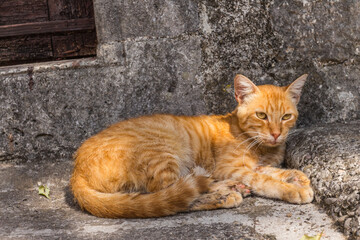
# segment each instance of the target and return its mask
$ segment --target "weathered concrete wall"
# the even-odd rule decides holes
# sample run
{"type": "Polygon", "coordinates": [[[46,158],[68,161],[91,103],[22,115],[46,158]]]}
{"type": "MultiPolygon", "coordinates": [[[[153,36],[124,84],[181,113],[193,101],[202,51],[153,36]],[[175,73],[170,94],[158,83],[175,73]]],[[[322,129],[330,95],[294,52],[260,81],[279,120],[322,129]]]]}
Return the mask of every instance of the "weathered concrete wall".
{"type": "Polygon", "coordinates": [[[231,86],[235,73],[243,73],[259,84],[272,83],[281,85],[289,83],[304,72],[310,74],[300,105],[300,126],[309,126],[315,123],[345,122],[360,118],[359,104],[360,80],[360,52],[359,37],[360,6],[356,1],[269,1],[181,0],[153,0],[141,1],[119,0],[94,0],[99,45],[97,58],[50,64],[46,63],[0,69],[0,160],[20,157],[28,159],[70,156],[83,140],[108,125],[122,119],[157,112],[192,115],[197,114],[224,113],[232,110],[235,105],[231,86]]]}
{"type": "Polygon", "coordinates": [[[197,38],[187,37],[185,39],[163,40],[140,42],[129,42],[124,45],[127,51],[126,64],[106,66],[96,61],[82,62],[75,61],[69,65],[86,65],[78,67],[69,66],[64,69],[49,67],[44,71],[35,69],[31,75],[26,71],[21,73],[4,75],[1,88],[1,95],[5,97],[2,102],[3,109],[0,156],[4,159],[19,157],[31,159],[61,156],[70,156],[81,141],[105,127],[121,119],[146,114],[165,112],[176,114],[198,114],[202,112],[203,104],[200,85],[193,81],[198,71],[201,53],[198,48],[200,43],[197,38]],[[189,98],[193,101],[184,101],[189,98]]]}
{"type": "Polygon", "coordinates": [[[304,73],[310,73],[308,81],[304,89],[302,99],[299,106],[301,115],[299,121],[300,126],[308,126],[315,123],[336,122],[346,122],[351,119],[360,119],[360,33],[359,29],[360,19],[360,3],[356,1],[303,1],[299,0],[291,1],[203,1],[200,8],[201,13],[201,28],[204,33],[203,48],[204,59],[202,65],[206,86],[205,99],[210,112],[222,113],[228,111],[228,106],[235,105],[231,95],[222,90],[232,83],[232,77],[237,73],[243,73],[259,84],[269,83],[283,85],[287,84],[304,73]]]}

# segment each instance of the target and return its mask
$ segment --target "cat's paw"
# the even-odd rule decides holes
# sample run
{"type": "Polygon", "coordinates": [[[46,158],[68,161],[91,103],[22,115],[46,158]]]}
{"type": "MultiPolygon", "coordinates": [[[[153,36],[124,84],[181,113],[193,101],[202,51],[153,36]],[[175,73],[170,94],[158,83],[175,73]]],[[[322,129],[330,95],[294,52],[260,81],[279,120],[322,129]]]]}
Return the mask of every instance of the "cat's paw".
{"type": "Polygon", "coordinates": [[[192,211],[205,210],[209,210],[223,208],[232,208],[237,207],[242,203],[243,199],[241,192],[236,191],[232,190],[229,188],[223,188],[219,187],[219,184],[217,184],[217,190],[212,192],[207,193],[202,195],[193,201],[190,205],[189,210],[192,211]]]}
{"type": "Polygon", "coordinates": [[[243,197],[246,197],[250,195],[251,193],[251,192],[250,188],[245,185],[241,183],[237,183],[237,184],[231,186],[230,188],[233,192],[234,191],[241,193],[243,197]]]}
{"type": "Polygon", "coordinates": [[[226,180],[213,182],[209,187],[210,188],[209,192],[228,192],[229,190],[232,191],[241,193],[243,197],[245,197],[251,194],[250,188],[238,181],[237,181],[229,179],[226,180]]]}
{"type": "Polygon", "coordinates": [[[293,186],[288,189],[284,191],[282,198],[284,200],[291,203],[302,204],[309,203],[313,201],[314,195],[313,189],[309,186],[305,187],[301,187],[293,186]]]}
{"type": "Polygon", "coordinates": [[[222,196],[219,201],[221,208],[232,208],[237,207],[242,203],[243,199],[242,195],[240,192],[234,191],[232,191],[227,194],[222,196]]]}
{"type": "Polygon", "coordinates": [[[288,170],[286,176],[285,182],[293,184],[299,187],[306,187],[310,186],[310,181],[308,177],[302,172],[298,170],[288,170]]]}

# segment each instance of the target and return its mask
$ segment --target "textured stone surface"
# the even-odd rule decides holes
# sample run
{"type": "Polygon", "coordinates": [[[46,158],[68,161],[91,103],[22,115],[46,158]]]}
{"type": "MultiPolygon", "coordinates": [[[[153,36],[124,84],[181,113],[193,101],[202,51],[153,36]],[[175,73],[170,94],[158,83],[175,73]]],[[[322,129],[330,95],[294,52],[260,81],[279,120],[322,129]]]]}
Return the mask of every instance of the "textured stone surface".
{"type": "Polygon", "coordinates": [[[125,0],[121,7],[122,11],[121,34],[121,38],[130,38],[148,36],[164,37],[165,36],[176,36],[183,33],[191,33],[198,30],[198,10],[196,1],[190,0],[184,0],[180,1],[168,0],[163,1],[155,0],[135,1],[129,0],[125,0]]]}
{"type": "Polygon", "coordinates": [[[202,95],[203,83],[196,80],[196,75],[198,74],[201,61],[200,40],[198,37],[186,37],[174,40],[171,39],[167,40],[162,39],[137,42],[127,42],[125,46],[127,54],[127,64],[126,78],[130,79],[131,85],[127,91],[131,93],[131,97],[127,98],[129,106],[125,113],[129,116],[133,116],[154,113],[166,112],[174,114],[185,114],[190,115],[204,113],[204,104],[202,100],[202,95]],[[141,106],[146,108],[145,112],[135,106],[141,106]]]}
{"type": "Polygon", "coordinates": [[[359,30],[360,16],[360,6],[358,1],[308,1],[297,0],[293,1],[275,1],[270,8],[272,23],[274,34],[281,39],[281,47],[276,58],[277,63],[271,71],[279,77],[286,76],[300,70],[310,74],[309,80],[305,87],[300,109],[303,114],[300,118],[301,125],[308,125],[324,122],[346,122],[352,119],[360,119],[360,86],[359,82],[360,60],[360,34],[359,30]]]}
{"type": "Polygon", "coordinates": [[[324,126],[318,126],[299,130],[289,138],[286,158],[288,166],[294,168],[301,169],[311,178],[315,193],[315,200],[322,205],[344,230],[345,233],[355,239],[360,237],[360,170],[359,166],[360,160],[360,122],[345,124],[331,124],[324,126]]]}
{"type": "Polygon", "coordinates": [[[308,73],[309,77],[304,89],[302,98],[299,107],[301,113],[299,121],[299,126],[309,126],[314,123],[327,122],[344,122],[360,118],[360,93],[359,75],[360,67],[359,15],[359,3],[355,1],[304,1],[300,0],[290,1],[209,1],[201,1],[200,8],[200,20],[203,39],[202,46],[204,58],[202,65],[203,77],[206,84],[205,99],[208,111],[214,113],[223,113],[231,110],[234,105],[232,89],[226,86],[233,84],[233,78],[236,73],[242,73],[258,84],[269,84],[286,85],[304,73],[308,73]]]}
{"type": "Polygon", "coordinates": [[[94,0],[95,10],[96,24],[98,35],[99,43],[118,42],[129,38],[148,37],[173,37],[185,33],[192,33],[198,31],[198,11],[196,1],[188,0],[177,1],[173,0],[164,0],[166,1],[152,0],[135,1],[129,0],[94,0]]]}
{"type": "Polygon", "coordinates": [[[141,42],[129,42],[125,44],[127,55],[125,66],[105,66],[101,65],[88,67],[57,69],[53,71],[51,67],[45,71],[33,71],[30,75],[28,71],[14,75],[10,74],[4,76],[0,82],[0,98],[2,106],[2,115],[0,127],[0,159],[10,159],[16,157],[28,159],[71,156],[80,143],[91,135],[111,124],[123,119],[139,115],[164,112],[189,115],[202,113],[203,109],[201,98],[201,85],[193,81],[197,72],[201,56],[199,48],[199,40],[195,37],[189,37],[184,39],[164,41],[160,40],[141,42]]]}
{"type": "Polygon", "coordinates": [[[279,240],[300,239],[303,234],[316,235],[323,230],[327,235],[321,239],[328,240],[345,240],[344,236],[335,229],[331,220],[325,213],[312,204],[302,205],[296,205],[255,197],[247,197],[239,208],[178,214],[174,216],[150,219],[110,219],[98,218],[81,211],[73,201],[73,197],[69,191],[68,183],[72,167],[72,161],[62,160],[52,161],[46,160],[34,162],[14,161],[0,162],[0,239],[165,239],[235,239],[258,240],[279,240]],[[38,194],[38,184],[44,184],[50,188],[50,200],[38,194]]]}
{"type": "Polygon", "coordinates": [[[205,92],[205,99],[207,106],[207,110],[212,113],[218,113],[222,114],[232,110],[236,105],[232,88],[234,76],[239,72],[247,76],[257,84],[263,84],[270,80],[266,70],[272,66],[279,43],[272,30],[269,12],[269,4],[262,1],[202,1],[200,5],[203,40],[202,44],[203,56],[202,69],[204,81],[206,85],[205,92]]]}

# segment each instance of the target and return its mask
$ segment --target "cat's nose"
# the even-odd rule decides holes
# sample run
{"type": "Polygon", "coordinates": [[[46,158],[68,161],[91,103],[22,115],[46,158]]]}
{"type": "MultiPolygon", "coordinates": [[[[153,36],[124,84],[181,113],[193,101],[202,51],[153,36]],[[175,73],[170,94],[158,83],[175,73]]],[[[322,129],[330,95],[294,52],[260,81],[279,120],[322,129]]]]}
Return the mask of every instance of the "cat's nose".
{"type": "Polygon", "coordinates": [[[271,133],[272,137],[273,135],[275,142],[277,139],[280,135],[280,133],[271,133]]]}

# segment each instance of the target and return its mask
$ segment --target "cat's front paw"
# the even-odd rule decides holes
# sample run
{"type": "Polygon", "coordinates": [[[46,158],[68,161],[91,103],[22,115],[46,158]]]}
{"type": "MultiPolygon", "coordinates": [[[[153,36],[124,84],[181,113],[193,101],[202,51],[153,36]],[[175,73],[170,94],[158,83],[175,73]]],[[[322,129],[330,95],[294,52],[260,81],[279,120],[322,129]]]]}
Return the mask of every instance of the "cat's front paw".
{"type": "Polygon", "coordinates": [[[295,186],[293,185],[284,191],[282,198],[284,200],[291,203],[302,204],[309,203],[313,201],[314,195],[313,189],[309,186],[305,187],[301,187],[295,186]]]}

